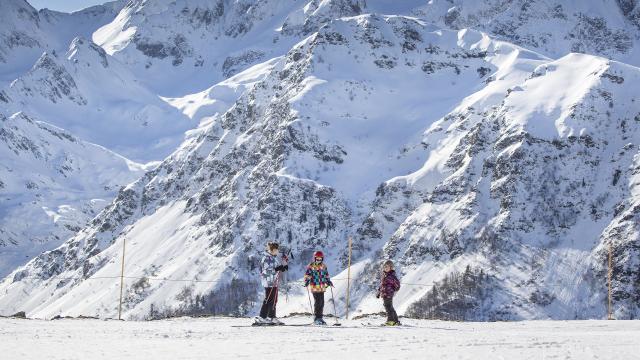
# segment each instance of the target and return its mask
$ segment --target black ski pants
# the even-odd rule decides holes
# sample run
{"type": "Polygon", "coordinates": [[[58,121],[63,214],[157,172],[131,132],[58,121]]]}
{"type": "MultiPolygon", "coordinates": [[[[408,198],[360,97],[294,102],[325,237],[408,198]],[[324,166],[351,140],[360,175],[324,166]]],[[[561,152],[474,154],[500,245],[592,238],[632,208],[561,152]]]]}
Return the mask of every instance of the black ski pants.
{"type": "Polygon", "coordinates": [[[314,301],[314,314],[316,319],[321,319],[323,318],[324,298],[324,292],[315,292],[313,293],[314,301]]]}
{"type": "Polygon", "coordinates": [[[260,312],[260,317],[265,318],[269,317],[270,318],[276,318],[276,307],[278,291],[277,287],[265,287],[265,296],[260,312]]]}
{"type": "Polygon", "coordinates": [[[399,322],[397,314],[393,306],[393,298],[383,298],[383,302],[387,316],[387,321],[390,321],[399,322]]]}

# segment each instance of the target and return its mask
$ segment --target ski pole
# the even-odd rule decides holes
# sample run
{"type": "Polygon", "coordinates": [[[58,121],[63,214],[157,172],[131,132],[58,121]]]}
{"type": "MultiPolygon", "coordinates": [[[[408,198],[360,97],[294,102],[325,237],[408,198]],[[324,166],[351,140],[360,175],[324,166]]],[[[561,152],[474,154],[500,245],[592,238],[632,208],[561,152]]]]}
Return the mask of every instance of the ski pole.
{"type": "Polygon", "coordinates": [[[312,315],[314,314],[313,309],[311,302],[311,298],[308,286],[306,286],[307,291],[308,295],[308,298],[310,307],[310,311],[312,315]]]}
{"type": "MultiPolygon", "coordinates": [[[[278,287],[282,272],[277,270],[277,274],[276,279],[274,283],[274,288],[273,286],[272,291],[275,290],[275,294],[273,304],[273,309],[275,313],[275,311],[278,299],[278,287]]],[[[282,258],[284,260],[285,264],[288,264],[288,259],[285,253],[284,255],[283,253],[282,258]]]]}
{"type": "MultiPolygon", "coordinates": [[[[268,304],[269,301],[271,301],[274,290],[274,289],[276,285],[275,286],[275,282],[273,287],[272,285],[265,299],[264,305],[268,304]]],[[[273,308],[275,308],[275,303],[274,301],[273,308]]],[[[276,293],[277,295],[277,291],[276,289],[276,293]]],[[[278,274],[279,276],[279,271],[278,274]]]]}
{"type": "Polygon", "coordinates": [[[338,320],[336,308],[334,296],[333,291],[333,287],[330,286],[332,301],[334,309],[334,311],[335,325],[339,325],[338,320]]]}
{"type": "Polygon", "coordinates": [[[275,294],[273,303],[273,307],[274,313],[276,308],[278,297],[278,287],[281,273],[279,270],[277,273],[276,280],[272,289],[272,291],[275,290],[275,294]]]}

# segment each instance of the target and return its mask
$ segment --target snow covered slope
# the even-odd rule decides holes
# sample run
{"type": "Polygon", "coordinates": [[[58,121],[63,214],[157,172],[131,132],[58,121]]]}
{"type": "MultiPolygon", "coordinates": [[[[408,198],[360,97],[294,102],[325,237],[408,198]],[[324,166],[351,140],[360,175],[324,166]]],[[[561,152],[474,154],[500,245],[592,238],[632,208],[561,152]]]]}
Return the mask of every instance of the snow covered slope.
{"type": "Polygon", "coordinates": [[[141,162],[159,161],[175,150],[184,138],[184,132],[197,125],[140,84],[136,76],[92,42],[83,38],[74,38],[66,54],[44,53],[28,72],[14,81],[5,93],[11,100],[7,108],[13,111],[27,111],[75,134],[85,140],[101,145],[130,159],[141,162]]]}
{"type": "Polygon", "coordinates": [[[255,65],[203,91],[175,98],[162,98],[168,103],[178,109],[190,119],[200,119],[201,125],[207,125],[210,118],[220,115],[227,111],[244,92],[249,88],[265,78],[281,60],[281,57],[277,57],[262,63],[255,65]]]}
{"type": "Polygon", "coordinates": [[[143,163],[161,160],[173,151],[184,138],[184,132],[196,124],[140,85],[135,76],[93,43],[77,35],[91,35],[96,28],[111,20],[124,5],[122,0],[68,14],[44,10],[37,12],[25,1],[9,0],[0,3],[1,16],[0,37],[6,41],[0,45],[0,53],[7,56],[0,65],[1,81],[11,81],[10,85],[0,88],[0,112],[3,118],[2,130],[4,150],[1,155],[0,194],[3,199],[0,208],[0,274],[4,275],[43,251],[55,248],[83,227],[113,199],[120,188],[142,175],[152,165],[142,166],[111,151],[116,151],[143,163]]]}
{"type": "Polygon", "coordinates": [[[200,91],[253,65],[286,53],[293,44],[325,23],[339,17],[359,14],[365,3],[361,0],[288,1],[272,0],[261,1],[251,0],[183,0],[179,1],[159,0],[135,0],[127,4],[114,20],[94,33],[93,40],[109,53],[127,65],[146,80],[147,84],[164,96],[177,96],[200,91]]]}
{"type": "Polygon", "coordinates": [[[459,275],[447,277],[448,283],[438,278],[437,287],[425,296],[406,290],[399,295],[407,305],[419,299],[419,303],[403,308],[414,316],[458,316],[462,318],[578,318],[603,316],[606,290],[606,244],[614,247],[616,316],[621,317],[638,317],[636,300],[640,289],[635,283],[638,254],[632,245],[638,242],[637,201],[637,145],[640,140],[640,107],[634,85],[640,75],[640,69],[589,55],[573,54],[537,67],[528,79],[510,89],[499,105],[487,110],[476,106],[461,107],[432,126],[423,141],[433,147],[433,154],[423,168],[413,174],[387,182],[380,190],[366,229],[386,240],[383,256],[397,258],[403,265],[408,282],[431,282],[446,273],[459,275]],[[474,268],[495,274],[483,279],[472,272],[474,268]]]}
{"type": "Polygon", "coordinates": [[[144,172],[143,166],[127,160],[101,147],[82,141],[65,131],[23,113],[17,113],[9,117],[0,113],[0,195],[2,202],[0,209],[0,274],[5,275],[18,266],[44,251],[56,247],[84,226],[109,203],[121,186],[134,180],[144,172]]]}
{"type": "Polygon", "coordinates": [[[96,29],[113,20],[126,2],[125,0],[116,1],[92,7],[69,14],[62,13],[46,9],[37,11],[26,0],[3,0],[0,4],[0,87],[4,86],[28,70],[44,51],[65,51],[74,37],[81,36],[89,38],[96,29]]]}
{"type": "Polygon", "coordinates": [[[622,61],[636,66],[640,65],[640,2],[633,0],[491,0],[484,1],[452,0],[434,0],[412,10],[413,14],[440,26],[456,29],[473,28],[484,31],[501,39],[506,40],[555,58],[563,56],[570,52],[579,52],[597,55],[622,61]]]}
{"type": "MultiPolygon", "coordinates": [[[[533,360],[556,358],[571,360],[637,359],[637,339],[640,334],[640,323],[636,321],[540,321],[479,323],[449,322],[402,319],[409,327],[397,328],[362,327],[362,320],[344,321],[342,327],[288,327],[264,328],[246,327],[250,320],[245,318],[211,318],[205,319],[179,318],[159,321],[141,322],[107,321],[88,319],[65,319],[53,321],[10,319],[0,319],[0,341],[9,345],[4,356],[13,359],[46,357],[51,360],[75,358],[88,358],[98,360],[115,360],[137,358],[151,358],[159,360],[173,360],[177,358],[200,360],[211,359],[214,350],[216,358],[255,358],[258,351],[264,360],[283,360],[308,358],[311,345],[327,359],[365,357],[372,360],[425,358],[425,354],[437,359],[476,360],[510,359],[533,360]],[[273,339],[286,339],[285,343],[273,339]],[[126,346],[121,345],[126,338],[126,346]]],[[[309,318],[295,317],[283,320],[289,324],[309,323],[309,318]]],[[[369,318],[364,321],[382,322],[381,318],[369,318]]]]}
{"type": "Polygon", "coordinates": [[[634,0],[592,0],[588,1],[528,0],[493,0],[489,1],[441,0],[428,1],[414,0],[393,1],[385,0],[351,0],[267,1],[138,0],[128,3],[113,21],[95,32],[93,40],[143,78],[146,84],[162,95],[176,97],[200,91],[253,65],[284,54],[298,41],[333,19],[365,13],[374,13],[417,16],[440,27],[456,29],[473,28],[555,58],[563,56],[570,52],[580,52],[603,56],[636,65],[640,56],[640,5],[634,0]]]}

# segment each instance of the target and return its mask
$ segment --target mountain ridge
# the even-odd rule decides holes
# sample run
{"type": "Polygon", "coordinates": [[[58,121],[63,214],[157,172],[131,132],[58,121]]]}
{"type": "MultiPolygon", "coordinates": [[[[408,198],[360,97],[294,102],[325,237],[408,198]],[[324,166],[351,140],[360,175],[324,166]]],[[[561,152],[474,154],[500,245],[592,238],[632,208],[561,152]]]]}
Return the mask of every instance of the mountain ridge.
{"type": "MultiPolygon", "coordinates": [[[[287,4],[279,8],[284,31],[308,35],[274,51],[271,60],[250,57],[208,90],[163,99],[201,123],[187,134],[181,146],[155,168],[121,190],[114,202],[59,248],[42,254],[0,282],[0,308],[9,313],[25,309],[30,316],[89,315],[108,317],[115,313],[122,244],[127,242],[124,315],[133,320],[202,313],[246,315],[258,306],[256,268],[265,240],[277,240],[296,255],[283,286],[289,301],[279,305],[282,313],[305,311],[305,293],[295,285],[312,250],[324,248],[336,285],[338,312],[344,312],[346,237],[354,238],[352,309],[356,314],[375,312],[380,307],[372,292],[377,284],[378,263],[387,257],[396,261],[404,284],[395,301],[399,312],[409,316],[461,320],[571,319],[604,317],[607,248],[614,248],[613,291],[616,318],[637,318],[638,280],[638,155],[640,109],[635,90],[640,68],[597,55],[602,34],[612,44],[639,36],[636,30],[623,36],[613,25],[618,18],[602,15],[608,30],[579,38],[586,54],[568,53],[575,43],[565,37],[586,6],[616,5],[631,22],[637,3],[600,1],[576,5],[577,12],[556,19],[545,12],[558,2],[507,1],[478,4],[459,1],[402,4],[410,16],[361,14],[369,9],[395,9],[382,1],[336,1],[339,17],[327,20],[319,11],[321,22],[306,29],[303,17],[316,12],[321,3],[287,4]],[[535,19],[554,22],[552,40],[535,47],[527,35],[535,19]],[[455,20],[442,25],[453,3],[458,4],[458,22],[473,13],[480,29],[442,29],[457,26],[455,20]],[[496,29],[514,19],[524,20],[514,24],[515,45],[496,29]],[[509,11],[498,15],[482,7],[510,3],[509,11]]],[[[200,9],[198,0],[171,5],[152,0],[141,4],[172,14],[184,4],[200,9]]],[[[162,69],[179,73],[186,62],[173,65],[168,52],[162,69]]],[[[635,39],[629,48],[604,54],[621,59],[635,51],[635,39]]],[[[147,61],[142,56],[129,63],[113,55],[126,67],[147,61]]],[[[122,50],[134,55],[137,50],[129,43],[122,50]]],[[[187,21],[194,12],[189,10],[178,18],[187,21]]],[[[119,15],[135,12],[132,6],[119,15]]]]}

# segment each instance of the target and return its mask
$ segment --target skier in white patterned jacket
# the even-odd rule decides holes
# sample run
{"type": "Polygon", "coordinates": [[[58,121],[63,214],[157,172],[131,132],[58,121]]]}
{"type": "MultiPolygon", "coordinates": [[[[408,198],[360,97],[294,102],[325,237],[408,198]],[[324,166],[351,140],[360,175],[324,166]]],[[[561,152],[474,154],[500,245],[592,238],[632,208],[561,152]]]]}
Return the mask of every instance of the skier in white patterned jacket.
{"type": "Polygon", "coordinates": [[[276,307],[278,295],[278,288],[280,273],[288,270],[288,265],[284,257],[281,265],[278,257],[279,249],[279,245],[274,242],[268,242],[266,250],[260,264],[261,278],[262,285],[265,289],[265,297],[260,311],[260,315],[255,318],[256,325],[279,325],[283,324],[276,316],[276,307]]]}

